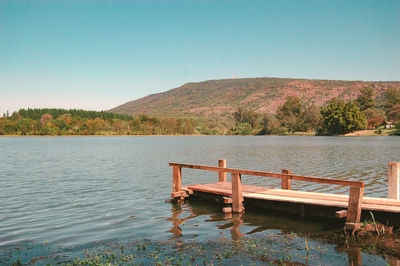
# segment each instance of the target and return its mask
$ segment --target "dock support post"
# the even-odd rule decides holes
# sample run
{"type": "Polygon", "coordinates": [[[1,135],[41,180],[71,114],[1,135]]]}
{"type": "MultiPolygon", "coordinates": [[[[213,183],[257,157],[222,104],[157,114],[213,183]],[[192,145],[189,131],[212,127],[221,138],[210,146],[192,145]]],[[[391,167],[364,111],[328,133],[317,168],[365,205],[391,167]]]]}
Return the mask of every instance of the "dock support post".
{"type": "Polygon", "coordinates": [[[171,195],[173,199],[182,196],[181,185],[181,167],[175,166],[173,166],[173,182],[172,193],[171,195]]]}
{"type": "MultiPolygon", "coordinates": [[[[290,180],[289,176],[282,176],[281,183],[281,188],[283,189],[290,190],[291,188],[291,178],[290,180]]],[[[282,174],[291,174],[291,170],[286,169],[282,169],[282,174]]]]}
{"type": "Polygon", "coordinates": [[[399,199],[400,194],[399,190],[400,186],[400,162],[389,162],[388,165],[388,198],[391,199],[399,199]]]}
{"type": "Polygon", "coordinates": [[[243,202],[242,193],[242,188],[241,179],[241,175],[236,173],[233,173],[232,176],[232,212],[235,213],[242,213],[243,211],[243,205],[242,200],[243,202]]]}
{"type": "Polygon", "coordinates": [[[346,230],[351,230],[356,231],[359,229],[360,225],[361,211],[363,194],[364,188],[362,187],[350,187],[350,192],[348,205],[347,216],[345,227],[346,230]]]}
{"type": "MultiPolygon", "coordinates": [[[[227,182],[226,172],[219,172],[219,182],[227,182]]],[[[218,162],[218,167],[226,168],[226,160],[224,159],[220,159],[218,162]]]]}

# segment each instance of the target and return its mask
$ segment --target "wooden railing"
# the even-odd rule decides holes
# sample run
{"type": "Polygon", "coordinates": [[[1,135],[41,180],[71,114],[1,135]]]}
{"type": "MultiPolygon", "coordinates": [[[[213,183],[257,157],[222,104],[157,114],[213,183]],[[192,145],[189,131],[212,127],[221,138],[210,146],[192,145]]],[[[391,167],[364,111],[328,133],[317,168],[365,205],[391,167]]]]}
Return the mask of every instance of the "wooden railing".
{"type": "Polygon", "coordinates": [[[232,211],[241,213],[243,211],[241,187],[241,175],[248,175],[265,177],[280,178],[281,180],[281,189],[291,189],[291,180],[337,185],[348,186],[350,187],[350,191],[347,211],[344,216],[347,216],[346,221],[346,226],[351,227],[360,222],[362,200],[364,189],[364,182],[358,181],[352,181],[337,179],[332,179],[317,177],[295,175],[289,170],[283,168],[282,173],[276,173],[256,171],[238,169],[230,168],[226,168],[226,160],[219,160],[218,167],[189,164],[177,163],[172,162],[168,164],[173,167],[173,190],[171,195],[173,199],[178,198],[182,198],[186,196],[186,192],[181,190],[182,168],[186,168],[219,172],[219,182],[226,182],[226,173],[232,173],[232,211]]]}
{"type": "Polygon", "coordinates": [[[399,200],[400,198],[400,162],[389,162],[388,165],[388,198],[392,199],[396,199],[399,200]]]}

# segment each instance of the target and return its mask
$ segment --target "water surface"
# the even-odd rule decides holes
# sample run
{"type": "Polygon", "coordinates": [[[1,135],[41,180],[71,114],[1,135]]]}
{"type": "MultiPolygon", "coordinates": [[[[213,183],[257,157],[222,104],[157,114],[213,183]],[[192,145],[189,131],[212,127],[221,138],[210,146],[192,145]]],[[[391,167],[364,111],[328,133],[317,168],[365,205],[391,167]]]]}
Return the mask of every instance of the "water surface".
{"type": "MultiPolygon", "coordinates": [[[[228,167],[274,172],[279,172],[284,168],[291,169],[294,174],[365,181],[365,196],[387,197],[387,162],[400,160],[400,137],[248,137],[234,136],[204,137],[196,136],[134,137],[0,137],[0,247],[4,248],[26,241],[69,247],[91,245],[99,241],[122,241],[143,238],[158,240],[187,239],[201,241],[222,236],[232,238],[268,232],[268,230],[288,231],[309,228],[316,231],[328,230],[324,224],[317,221],[287,220],[269,215],[247,213],[241,218],[239,234],[235,233],[234,222],[225,220],[219,208],[205,203],[186,203],[180,206],[164,202],[171,194],[172,169],[168,165],[170,161],[217,166],[218,159],[226,159],[228,167]]],[[[183,184],[214,182],[218,179],[218,173],[183,169],[183,184]]],[[[292,183],[293,189],[348,194],[347,187],[315,184],[300,181],[292,183]]],[[[270,178],[243,176],[243,183],[279,187],[281,181],[270,178]]]]}

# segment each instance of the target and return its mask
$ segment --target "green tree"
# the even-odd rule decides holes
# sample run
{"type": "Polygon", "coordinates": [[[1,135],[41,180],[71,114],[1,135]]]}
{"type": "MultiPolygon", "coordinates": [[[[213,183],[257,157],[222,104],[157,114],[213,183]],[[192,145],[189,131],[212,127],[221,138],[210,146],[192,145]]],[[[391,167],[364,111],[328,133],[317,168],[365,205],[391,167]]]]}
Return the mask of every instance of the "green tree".
{"type": "Polygon", "coordinates": [[[274,114],[269,113],[264,115],[261,123],[262,129],[260,133],[260,134],[265,135],[272,135],[284,133],[283,131],[284,131],[282,127],[280,122],[274,114]]]}
{"type": "Polygon", "coordinates": [[[302,100],[298,97],[294,96],[287,96],[284,104],[278,107],[277,113],[277,117],[281,122],[283,126],[287,128],[290,132],[299,131],[305,131],[306,129],[304,123],[304,113],[302,100]]]}
{"type": "Polygon", "coordinates": [[[67,126],[64,120],[62,119],[57,119],[52,121],[52,124],[57,131],[59,135],[62,135],[63,133],[67,128],[67,126]]]}
{"type": "Polygon", "coordinates": [[[259,121],[258,120],[259,118],[257,113],[253,111],[245,109],[246,108],[239,107],[233,114],[234,119],[237,125],[244,123],[248,123],[250,124],[252,128],[254,128],[258,125],[259,121]]]}
{"type": "Polygon", "coordinates": [[[307,130],[315,129],[313,130],[315,130],[320,127],[321,123],[321,108],[313,104],[307,107],[304,113],[304,125],[307,130]]]}
{"type": "Polygon", "coordinates": [[[40,133],[42,135],[56,135],[58,134],[58,130],[53,123],[53,120],[51,120],[42,126],[40,133]]]}
{"type": "Polygon", "coordinates": [[[368,128],[375,128],[385,123],[386,117],[385,113],[383,110],[374,108],[369,108],[364,111],[364,113],[366,116],[367,120],[368,128]]]}
{"type": "Polygon", "coordinates": [[[15,121],[20,120],[22,117],[19,113],[14,111],[11,116],[11,119],[15,121]]]}
{"type": "Polygon", "coordinates": [[[193,122],[193,120],[189,119],[177,119],[177,132],[175,133],[186,135],[190,135],[194,134],[195,130],[195,126],[193,122]]]}
{"type": "Polygon", "coordinates": [[[374,93],[372,88],[368,87],[360,89],[360,94],[355,101],[361,111],[368,110],[366,109],[374,108],[375,106],[374,93]]]}
{"type": "Polygon", "coordinates": [[[26,135],[30,133],[32,134],[36,129],[37,131],[36,122],[36,121],[32,119],[28,118],[22,118],[16,122],[16,127],[18,132],[22,135],[26,135]]]}
{"type": "Polygon", "coordinates": [[[10,119],[6,118],[1,118],[0,121],[0,135],[11,135],[15,134],[17,130],[16,127],[16,122],[10,119]]]}
{"type": "Polygon", "coordinates": [[[252,127],[249,123],[245,122],[236,126],[234,130],[234,134],[237,135],[251,135],[252,133],[252,127]]]}
{"type": "Polygon", "coordinates": [[[400,121],[400,104],[396,105],[394,105],[389,111],[387,115],[390,120],[396,121],[400,121]]]}
{"type": "Polygon", "coordinates": [[[62,115],[68,114],[72,116],[72,118],[78,116],[90,119],[101,118],[104,120],[110,120],[114,118],[126,121],[129,121],[133,119],[132,116],[101,111],[100,112],[96,111],[91,111],[72,109],[57,109],[53,108],[35,109],[27,108],[29,109],[20,109],[18,112],[19,115],[25,118],[30,118],[36,120],[40,119],[42,115],[47,113],[51,115],[52,117],[57,118],[62,115]]]}
{"type": "Polygon", "coordinates": [[[384,94],[384,108],[387,113],[396,105],[400,104],[400,91],[397,90],[393,88],[389,88],[391,89],[387,89],[384,94]]]}
{"type": "Polygon", "coordinates": [[[343,101],[337,99],[333,99],[325,104],[321,109],[321,113],[322,119],[321,128],[316,132],[320,135],[336,135],[349,133],[358,130],[364,129],[367,125],[367,121],[364,113],[360,111],[356,104],[349,102],[347,103],[343,101]]]}
{"type": "Polygon", "coordinates": [[[94,119],[92,119],[90,124],[91,128],[90,128],[94,134],[101,131],[104,131],[106,126],[106,122],[101,118],[99,117],[94,119]]]}

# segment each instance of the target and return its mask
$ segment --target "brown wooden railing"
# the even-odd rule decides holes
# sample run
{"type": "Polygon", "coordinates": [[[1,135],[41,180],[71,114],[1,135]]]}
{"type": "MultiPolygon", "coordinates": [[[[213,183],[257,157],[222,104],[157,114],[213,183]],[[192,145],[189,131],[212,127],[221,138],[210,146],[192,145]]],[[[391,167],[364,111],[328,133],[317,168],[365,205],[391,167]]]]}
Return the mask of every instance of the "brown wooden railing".
{"type": "Polygon", "coordinates": [[[214,171],[226,173],[239,174],[257,176],[277,178],[293,180],[305,181],[318,183],[322,183],[355,187],[364,187],[364,183],[361,181],[351,181],[339,179],[332,179],[317,177],[306,176],[296,175],[289,173],[281,173],[263,172],[257,171],[228,168],[208,166],[178,163],[172,162],[168,164],[173,167],[184,168],[196,169],[203,170],[214,171]]]}
{"type": "Polygon", "coordinates": [[[350,190],[347,213],[343,216],[347,216],[346,224],[350,225],[359,223],[361,214],[361,208],[364,189],[364,182],[358,181],[352,181],[337,179],[332,179],[317,177],[295,175],[289,170],[283,168],[282,173],[276,173],[256,171],[238,169],[230,168],[226,168],[226,160],[219,160],[218,167],[189,164],[171,162],[169,165],[173,167],[173,187],[171,195],[173,199],[178,198],[182,198],[186,196],[186,192],[181,190],[182,168],[186,168],[219,172],[219,182],[226,182],[226,173],[232,173],[232,212],[241,212],[243,211],[241,187],[241,175],[248,175],[265,177],[280,178],[281,180],[281,189],[291,189],[291,180],[337,185],[349,186],[350,190]]]}

